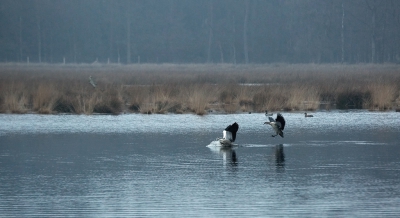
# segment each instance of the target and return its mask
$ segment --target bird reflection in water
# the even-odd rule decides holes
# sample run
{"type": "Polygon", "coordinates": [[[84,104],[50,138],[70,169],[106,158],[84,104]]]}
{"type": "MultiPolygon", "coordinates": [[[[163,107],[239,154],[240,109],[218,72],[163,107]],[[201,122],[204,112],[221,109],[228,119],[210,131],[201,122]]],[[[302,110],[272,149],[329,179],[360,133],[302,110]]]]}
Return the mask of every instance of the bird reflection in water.
{"type": "Polygon", "coordinates": [[[238,163],[238,161],[235,150],[231,148],[221,148],[220,151],[222,153],[223,157],[224,165],[228,164],[227,163],[231,166],[236,167],[238,163]]]}
{"type": "Polygon", "coordinates": [[[279,171],[284,170],[285,165],[285,161],[284,148],[283,144],[280,144],[275,146],[275,161],[276,169],[279,171]]]}
{"type": "Polygon", "coordinates": [[[209,147],[211,151],[218,154],[222,156],[223,162],[223,166],[226,167],[231,168],[229,169],[235,170],[237,169],[238,161],[237,155],[235,150],[233,148],[227,147],[209,147]]]}

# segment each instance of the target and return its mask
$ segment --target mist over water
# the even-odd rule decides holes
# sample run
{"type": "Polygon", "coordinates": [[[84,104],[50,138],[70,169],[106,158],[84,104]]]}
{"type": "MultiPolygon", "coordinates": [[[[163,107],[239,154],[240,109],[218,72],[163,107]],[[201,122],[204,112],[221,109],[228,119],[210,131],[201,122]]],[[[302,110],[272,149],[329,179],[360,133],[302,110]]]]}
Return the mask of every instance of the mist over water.
{"type": "Polygon", "coordinates": [[[174,216],[208,217],[291,216],[297,217],[348,216],[374,217],[379,216],[399,216],[400,188],[400,133],[400,113],[390,112],[335,111],[313,113],[314,118],[305,118],[303,113],[282,113],[286,120],[285,138],[271,137],[274,133],[271,127],[263,124],[267,119],[263,114],[243,114],[198,116],[194,115],[143,115],[135,114],[114,116],[52,115],[0,115],[0,214],[4,217],[48,217],[83,216],[104,217],[137,216],[141,217],[174,216]],[[215,139],[222,136],[222,130],[234,121],[240,125],[236,142],[240,145],[233,149],[222,149],[215,147],[206,147],[215,139]]]}

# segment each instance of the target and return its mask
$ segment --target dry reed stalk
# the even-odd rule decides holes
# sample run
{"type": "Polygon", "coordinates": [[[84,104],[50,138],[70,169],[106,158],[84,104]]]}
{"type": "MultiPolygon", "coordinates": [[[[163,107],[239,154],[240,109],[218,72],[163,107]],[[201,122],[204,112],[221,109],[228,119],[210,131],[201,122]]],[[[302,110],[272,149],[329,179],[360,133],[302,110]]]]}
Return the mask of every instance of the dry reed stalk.
{"type": "Polygon", "coordinates": [[[315,110],[318,108],[319,104],[319,93],[316,88],[313,87],[309,85],[305,85],[295,84],[288,88],[288,99],[285,108],[292,110],[315,110]]]}
{"type": "Polygon", "coordinates": [[[16,82],[12,82],[10,83],[3,83],[2,86],[2,91],[1,96],[2,102],[2,106],[0,106],[3,112],[16,113],[26,113],[29,109],[29,99],[27,95],[25,86],[23,83],[19,82],[15,83],[16,82]]]}
{"type": "Polygon", "coordinates": [[[266,86],[260,87],[260,90],[253,96],[254,110],[257,112],[264,112],[265,110],[272,111],[277,111],[286,109],[287,102],[287,98],[286,89],[281,85],[270,85],[266,86]]]}
{"type": "Polygon", "coordinates": [[[234,113],[238,111],[240,107],[238,95],[240,88],[238,84],[230,83],[229,83],[225,85],[220,86],[222,87],[220,88],[217,87],[218,99],[216,100],[220,103],[221,107],[222,110],[227,113],[234,113]]]}
{"type": "Polygon", "coordinates": [[[24,93],[7,93],[4,97],[4,104],[3,108],[4,112],[17,113],[26,113],[28,110],[27,106],[28,104],[28,99],[24,93]]]}
{"type": "Polygon", "coordinates": [[[33,105],[33,109],[39,113],[42,113],[47,114],[52,113],[54,106],[55,103],[59,96],[58,97],[58,92],[51,84],[47,85],[43,84],[39,84],[39,85],[36,91],[32,97],[33,105]]]}
{"type": "Polygon", "coordinates": [[[150,114],[154,113],[155,107],[156,107],[155,103],[151,100],[150,99],[146,99],[145,101],[140,104],[139,108],[139,112],[143,114],[150,114]]]}
{"type": "Polygon", "coordinates": [[[157,111],[157,101],[154,95],[154,87],[143,87],[140,98],[141,98],[139,106],[139,112],[143,114],[149,114],[156,113],[157,111]]]}
{"type": "Polygon", "coordinates": [[[125,86],[123,90],[123,98],[124,98],[127,105],[129,105],[129,109],[134,112],[139,112],[140,106],[144,100],[145,93],[147,97],[147,92],[144,91],[144,88],[136,85],[131,85],[133,86],[125,86]]]}
{"type": "Polygon", "coordinates": [[[76,96],[77,106],[76,112],[77,111],[79,112],[77,113],[92,114],[94,110],[94,108],[99,101],[100,97],[95,93],[91,93],[93,94],[80,94],[76,96]]]}
{"type": "Polygon", "coordinates": [[[392,109],[393,104],[399,89],[398,88],[395,84],[391,84],[390,82],[385,82],[387,83],[373,83],[368,86],[368,90],[369,90],[371,96],[369,104],[370,109],[375,110],[385,110],[392,109]]]}
{"type": "Polygon", "coordinates": [[[146,86],[133,86],[128,88],[127,87],[126,93],[128,93],[130,104],[130,109],[144,114],[150,114],[155,113],[156,103],[156,101],[153,95],[154,91],[154,87],[146,86]]]}
{"type": "Polygon", "coordinates": [[[233,114],[236,110],[262,112],[266,110],[314,110],[317,106],[313,104],[304,106],[304,102],[330,101],[335,102],[345,108],[365,108],[387,110],[399,95],[400,78],[398,65],[298,65],[282,64],[260,65],[167,65],[148,65],[135,66],[104,66],[100,67],[88,66],[28,66],[23,65],[10,67],[0,65],[0,111],[25,111],[34,110],[42,113],[63,112],[84,113],[88,114],[98,111],[110,111],[115,114],[122,111],[125,104],[130,105],[134,112],[138,112],[140,107],[142,112],[163,113],[169,112],[178,113],[189,112],[202,113],[211,106],[233,114]],[[89,85],[88,78],[91,74],[99,86],[95,89],[89,85]],[[238,83],[259,83],[261,86],[239,86],[238,83]],[[225,80],[229,75],[229,81],[225,80]]]}
{"type": "Polygon", "coordinates": [[[176,99],[179,94],[180,87],[176,84],[165,84],[163,85],[159,85],[155,87],[154,88],[153,93],[153,97],[154,113],[158,113],[177,112],[179,113],[180,108],[180,104],[178,103],[176,99]]]}
{"type": "Polygon", "coordinates": [[[97,98],[96,100],[97,100],[95,104],[93,109],[93,113],[109,114],[113,114],[116,115],[121,113],[123,109],[122,107],[123,103],[120,97],[119,96],[111,95],[105,95],[107,96],[97,98]]]}
{"type": "Polygon", "coordinates": [[[212,97],[211,98],[212,91],[211,87],[206,85],[199,85],[195,84],[197,85],[191,85],[190,87],[186,87],[187,89],[186,95],[188,100],[187,102],[189,110],[193,111],[195,114],[200,115],[204,115],[208,106],[209,102],[211,101],[212,97]]]}
{"type": "Polygon", "coordinates": [[[253,97],[256,92],[259,88],[258,88],[254,86],[241,86],[238,88],[237,99],[239,103],[240,109],[243,112],[250,112],[254,110],[253,99],[253,97]]]}

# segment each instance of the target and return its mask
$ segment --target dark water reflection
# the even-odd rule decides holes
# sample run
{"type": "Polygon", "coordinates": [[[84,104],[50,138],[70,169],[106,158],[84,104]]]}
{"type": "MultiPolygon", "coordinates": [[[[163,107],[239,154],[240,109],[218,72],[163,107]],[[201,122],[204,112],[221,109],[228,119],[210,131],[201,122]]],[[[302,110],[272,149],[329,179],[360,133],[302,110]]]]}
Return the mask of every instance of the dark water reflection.
{"type": "Polygon", "coordinates": [[[275,146],[275,155],[276,165],[277,169],[284,169],[285,164],[285,160],[284,149],[283,144],[280,144],[275,146]]]}
{"type": "MultiPolygon", "coordinates": [[[[254,124],[246,126],[245,120],[249,117],[219,115],[214,119],[227,120],[239,120],[244,123],[238,133],[238,147],[231,149],[205,147],[214,139],[223,133],[206,119],[198,121],[196,116],[192,123],[199,122],[213,131],[181,130],[181,126],[173,131],[103,132],[78,131],[64,132],[41,130],[46,133],[17,131],[0,134],[0,217],[159,217],[252,217],[256,216],[267,217],[273,216],[294,217],[398,217],[400,213],[399,205],[400,199],[400,140],[399,136],[400,124],[390,121],[396,114],[388,116],[378,113],[380,123],[388,119],[386,125],[368,128],[363,125],[350,131],[339,124],[335,126],[323,122],[336,119],[330,117],[313,124],[317,128],[309,128],[302,125],[305,120],[287,114],[288,128],[284,139],[271,138],[268,130],[254,124]]],[[[354,114],[358,118],[365,116],[365,123],[374,122],[377,114],[354,114]]],[[[139,125],[141,121],[129,120],[130,125],[139,125]]],[[[9,128],[18,129],[17,125],[9,128]]]]}

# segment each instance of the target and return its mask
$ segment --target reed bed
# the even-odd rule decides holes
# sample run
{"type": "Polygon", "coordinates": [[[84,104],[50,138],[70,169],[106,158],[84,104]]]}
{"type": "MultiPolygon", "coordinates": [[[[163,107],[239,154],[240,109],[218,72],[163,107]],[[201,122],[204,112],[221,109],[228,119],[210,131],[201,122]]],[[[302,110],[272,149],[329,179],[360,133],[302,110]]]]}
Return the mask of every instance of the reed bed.
{"type": "Polygon", "coordinates": [[[150,114],[155,113],[194,113],[200,115],[212,112],[227,113],[275,111],[303,111],[334,108],[341,109],[398,110],[400,102],[400,65],[320,65],[309,64],[301,65],[278,64],[260,65],[185,65],[163,64],[109,65],[46,65],[32,64],[28,65],[10,64],[1,64],[0,69],[0,113],[39,113],[43,114],[64,113],[86,114],[101,113],[107,114],[138,113],[150,114]],[[94,88],[89,82],[90,75],[97,84],[94,88]]]}

